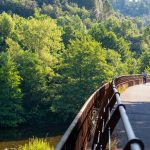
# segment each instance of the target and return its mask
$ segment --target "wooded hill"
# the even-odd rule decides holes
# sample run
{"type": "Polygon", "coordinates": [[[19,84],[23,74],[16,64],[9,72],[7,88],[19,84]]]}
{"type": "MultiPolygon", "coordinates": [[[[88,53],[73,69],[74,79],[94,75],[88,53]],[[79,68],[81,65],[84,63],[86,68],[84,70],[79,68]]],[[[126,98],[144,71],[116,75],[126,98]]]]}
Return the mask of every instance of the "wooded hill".
{"type": "MultiPolygon", "coordinates": [[[[61,15],[62,15],[63,12],[63,15],[69,12],[70,14],[70,9],[73,7],[75,7],[75,12],[77,8],[79,9],[83,7],[84,7],[82,11],[85,11],[85,8],[89,10],[95,14],[99,15],[101,14],[102,16],[102,11],[105,11],[106,14],[110,8],[110,6],[107,0],[1,0],[0,3],[0,11],[2,12],[4,11],[11,14],[15,14],[14,13],[24,17],[28,17],[33,15],[36,9],[44,14],[50,15],[52,18],[56,18],[61,15]]],[[[80,13],[82,13],[81,11],[80,13]]]]}
{"type": "Polygon", "coordinates": [[[104,82],[110,81],[116,76],[127,74],[141,73],[144,71],[150,72],[150,26],[145,26],[141,20],[124,17],[116,13],[110,13],[111,9],[104,4],[93,8],[89,1],[76,1],[80,6],[84,5],[86,7],[79,7],[76,3],[54,0],[56,1],[41,0],[37,1],[29,0],[0,0],[0,11],[6,11],[0,14],[0,111],[0,127],[15,127],[28,124],[35,125],[41,124],[64,123],[71,121],[89,96],[104,82]],[[96,16],[95,9],[101,10],[100,16],[96,16]],[[102,11],[100,6],[103,6],[103,10],[107,11],[109,15],[105,15],[105,11],[102,11]]]}
{"type": "Polygon", "coordinates": [[[109,0],[110,3],[115,10],[120,12],[121,13],[126,16],[135,17],[141,18],[145,23],[146,24],[150,24],[150,1],[148,0],[131,0],[133,1],[129,0],[109,0]]]}

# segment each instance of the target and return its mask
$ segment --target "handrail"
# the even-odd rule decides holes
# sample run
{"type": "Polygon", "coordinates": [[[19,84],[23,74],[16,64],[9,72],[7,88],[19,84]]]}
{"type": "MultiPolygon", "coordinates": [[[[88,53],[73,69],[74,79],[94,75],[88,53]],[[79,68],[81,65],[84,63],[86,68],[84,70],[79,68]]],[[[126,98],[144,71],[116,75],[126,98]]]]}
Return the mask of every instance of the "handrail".
{"type": "Polygon", "coordinates": [[[63,136],[58,144],[57,143],[56,150],[68,149],[72,150],[72,146],[74,146],[75,142],[70,140],[70,139],[75,138],[76,140],[76,138],[74,135],[72,138],[72,134],[76,134],[76,131],[80,130],[80,125],[85,122],[85,119],[89,119],[89,116],[91,116],[92,108],[93,108],[95,104],[95,100],[98,96],[99,91],[103,90],[106,86],[107,88],[107,84],[105,84],[92,94],[90,97],[85,103],[73,121],[63,136]],[[71,144],[72,141],[72,145],[71,144]],[[71,146],[69,146],[70,144],[71,146]]]}
{"type": "MultiPolygon", "coordinates": [[[[90,97],[86,102],[66,132],[63,136],[60,141],[56,147],[56,150],[72,150],[89,149],[96,150],[100,149],[105,150],[107,142],[108,144],[108,141],[110,146],[110,140],[109,138],[113,131],[116,125],[120,118],[122,119],[127,134],[128,140],[128,142],[125,147],[124,150],[130,150],[130,144],[131,146],[131,150],[143,150],[144,148],[142,141],[137,138],[136,137],[134,133],[130,123],[124,107],[125,107],[121,102],[121,100],[118,92],[117,89],[121,90],[130,86],[141,84],[143,83],[143,79],[142,75],[134,75],[130,76],[122,76],[117,78],[111,83],[107,83],[102,86],[90,96],[90,97]],[[115,109],[115,105],[117,102],[117,106],[115,109]],[[114,107],[114,109],[116,110],[112,111],[114,107]]],[[[148,81],[150,81],[150,77],[148,77],[148,81]]]]}
{"type": "Polygon", "coordinates": [[[74,132],[74,127],[75,129],[78,124],[78,120],[82,117],[83,112],[84,114],[85,109],[90,103],[92,100],[92,98],[96,93],[98,91],[94,92],[86,102],[82,108],[73,121],[65,133],[61,139],[61,140],[58,144],[56,148],[56,150],[58,150],[62,149],[65,144],[70,136],[71,136],[71,133],[74,132]]]}
{"type": "MultiPolygon", "coordinates": [[[[120,95],[117,90],[116,88],[115,81],[113,81],[113,90],[115,94],[116,92],[115,96],[116,96],[117,103],[119,106],[119,110],[122,121],[128,138],[128,141],[130,141],[138,138],[136,137],[131,125],[127,115],[125,107],[122,105],[120,104],[122,104],[121,101],[120,95]]],[[[136,144],[136,142],[132,144],[131,145],[131,150],[143,150],[144,148],[144,143],[142,143],[142,140],[139,144],[138,141],[136,144]]]]}

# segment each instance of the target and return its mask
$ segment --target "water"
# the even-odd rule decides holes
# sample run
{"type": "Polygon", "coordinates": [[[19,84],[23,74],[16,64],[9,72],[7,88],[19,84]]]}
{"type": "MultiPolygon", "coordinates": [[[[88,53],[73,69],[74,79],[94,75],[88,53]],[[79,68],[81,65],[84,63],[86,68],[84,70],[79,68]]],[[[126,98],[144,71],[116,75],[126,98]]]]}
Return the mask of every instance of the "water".
{"type": "Polygon", "coordinates": [[[6,148],[10,149],[15,148],[17,149],[20,146],[26,144],[24,143],[28,143],[29,138],[35,137],[42,138],[46,139],[50,144],[50,146],[55,147],[59,140],[60,140],[61,136],[64,132],[66,130],[66,126],[62,126],[61,124],[61,126],[38,127],[38,128],[32,127],[16,129],[6,129],[0,130],[0,150],[4,150],[6,148]]]}

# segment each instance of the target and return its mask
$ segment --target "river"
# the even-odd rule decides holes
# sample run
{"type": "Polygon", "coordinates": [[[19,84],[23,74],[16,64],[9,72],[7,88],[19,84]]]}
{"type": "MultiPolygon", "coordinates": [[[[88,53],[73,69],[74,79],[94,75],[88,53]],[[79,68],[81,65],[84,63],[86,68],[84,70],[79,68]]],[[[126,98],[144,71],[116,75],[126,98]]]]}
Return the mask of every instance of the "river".
{"type": "Polygon", "coordinates": [[[16,149],[20,146],[26,144],[24,143],[28,143],[29,138],[38,137],[38,138],[42,138],[46,139],[49,143],[51,147],[55,147],[59,140],[60,140],[61,136],[65,131],[67,127],[65,126],[59,125],[61,126],[57,126],[41,127],[33,127],[14,129],[6,129],[0,130],[0,150],[5,150],[7,148],[8,150],[13,148],[17,148],[16,149]]]}

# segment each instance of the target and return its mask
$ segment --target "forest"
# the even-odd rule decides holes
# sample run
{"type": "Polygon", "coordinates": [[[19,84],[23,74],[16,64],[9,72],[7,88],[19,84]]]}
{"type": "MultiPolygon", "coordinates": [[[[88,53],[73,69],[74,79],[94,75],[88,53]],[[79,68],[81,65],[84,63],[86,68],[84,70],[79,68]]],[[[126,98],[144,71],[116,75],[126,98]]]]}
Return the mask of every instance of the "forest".
{"type": "Polygon", "coordinates": [[[150,1],[148,0],[109,0],[109,1],[115,10],[121,13],[126,16],[135,17],[141,19],[142,19],[142,20],[146,25],[150,24],[150,1]]]}
{"type": "MultiPolygon", "coordinates": [[[[104,83],[110,81],[115,77],[121,75],[136,74],[140,74],[146,71],[150,73],[150,24],[146,23],[142,19],[135,17],[129,17],[115,11],[111,5],[112,3],[105,0],[101,1],[102,5],[96,5],[98,1],[82,0],[32,0],[0,0],[0,7],[1,12],[0,17],[0,111],[0,124],[1,128],[18,127],[24,125],[54,124],[59,122],[63,123],[67,123],[71,121],[80,109],[88,97],[100,86],[104,83]]],[[[148,16],[150,9],[147,4],[147,9],[143,9],[148,16]]],[[[114,3],[115,7],[120,7],[122,3],[118,0],[118,5],[114,3]]]]}
{"type": "Polygon", "coordinates": [[[109,0],[110,2],[113,6],[115,8],[121,11],[124,15],[133,16],[141,16],[148,15],[150,12],[150,1],[148,0],[109,0]]]}

